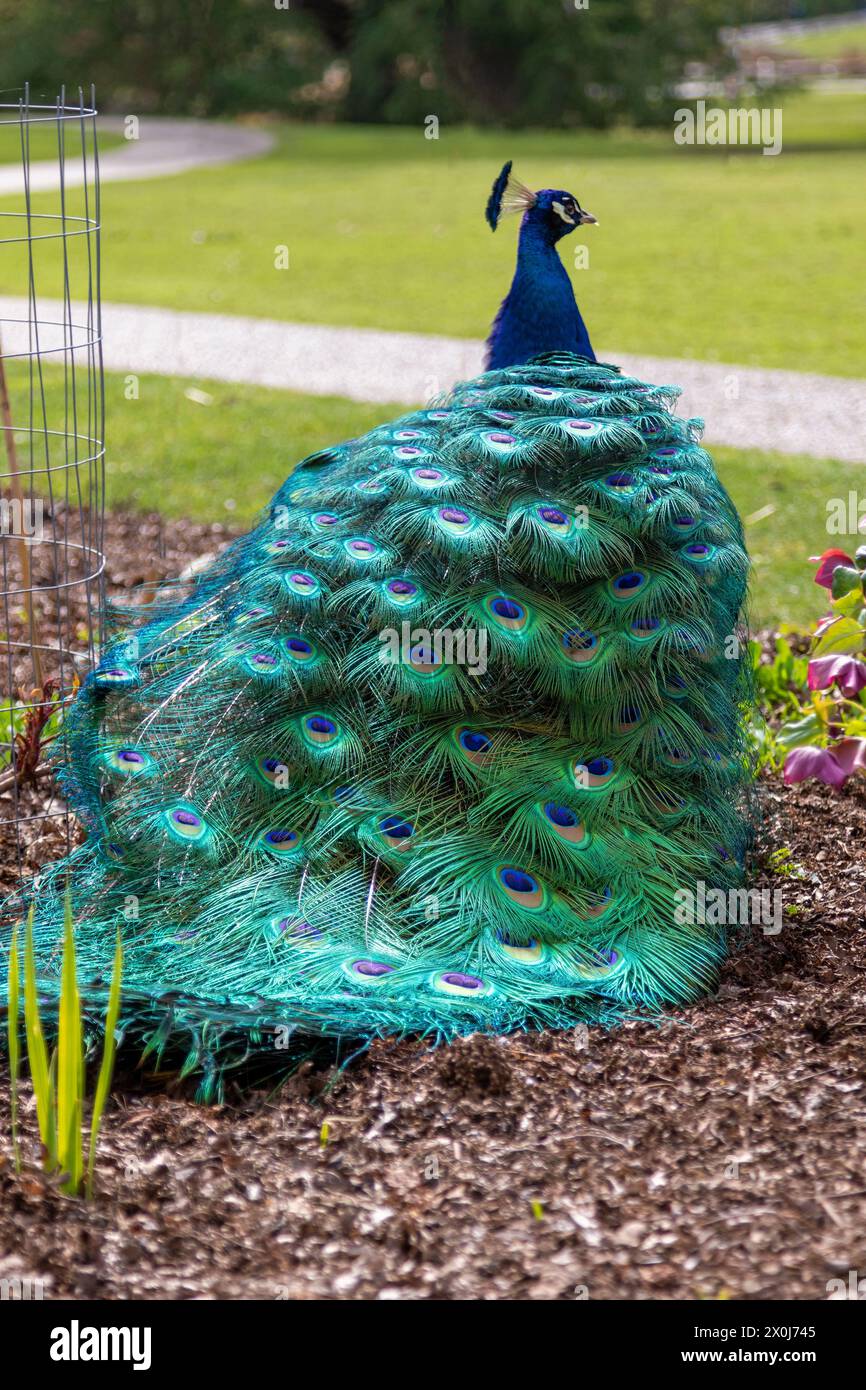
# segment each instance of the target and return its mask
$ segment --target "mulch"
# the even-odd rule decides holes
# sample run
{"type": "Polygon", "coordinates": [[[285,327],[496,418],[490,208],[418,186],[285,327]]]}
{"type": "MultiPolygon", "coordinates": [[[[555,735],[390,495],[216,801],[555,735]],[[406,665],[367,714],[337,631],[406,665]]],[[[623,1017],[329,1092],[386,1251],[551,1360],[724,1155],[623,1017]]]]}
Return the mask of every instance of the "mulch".
{"type": "MultiPolygon", "coordinates": [[[[33,1107],[28,1095],[24,1116],[26,1167],[17,1177],[10,1162],[8,1088],[0,1087],[0,1276],[42,1279],[46,1298],[663,1299],[825,1299],[829,1280],[866,1268],[866,855],[866,795],[860,782],[838,794],[813,783],[785,790],[777,778],[766,778],[756,883],[782,893],[783,926],[776,936],[746,928],[737,938],[714,997],[654,1020],[636,1020],[608,1033],[598,1029],[465,1039],[436,1049],[418,1041],[380,1041],[350,1060],[313,1054],[289,1077],[208,1108],[195,1104],[186,1085],[122,1058],[101,1141],[93,1202],[65,1198],[37,1167],[33,1107]]],[[[120,517],[109,545],[118,585],[147,581],[139,540],[157,520],[120,517]]],[[[166,575],[220,541],[219,530],[164,527],[166,575]]]]}

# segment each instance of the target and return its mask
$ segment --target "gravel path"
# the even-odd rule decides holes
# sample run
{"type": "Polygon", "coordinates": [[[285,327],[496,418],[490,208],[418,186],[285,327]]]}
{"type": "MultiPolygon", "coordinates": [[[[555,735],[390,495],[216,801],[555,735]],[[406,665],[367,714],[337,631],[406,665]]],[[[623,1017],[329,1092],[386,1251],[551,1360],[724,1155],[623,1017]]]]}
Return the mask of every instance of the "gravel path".
{"type": "MultiPolygon", "coordinates": [[[[412,405],[482,370],[483,347],[480,341],[352,328],[318,326],[243,317],[107,304],[102,306],[105,367],[126,372],[147,372],[239,382],[364,401],[412,405]]],[[[706,441],[741,448],[765,449],[866,463],[866,392],[863,381],[778,370],[630,355],[606,349],[602,357],[649,381],[681,385],[680,413],[706,419],[706,441]]],[[[26,350],[26,323],[4,327],[7,353],[26,350]]],[[[0,299],[0,319],[27,319],[27,302],[22,299],[0,299]]],[[[63,321],[61,303],[40,301],[40,319],[63,321]]],[[[73,322],[84,325],[83,309],[73,305],[73,322]]],[[[51,345],[51,329],[42,333],[43,351],[51,345]]],[[[57,347],[63,342],[58,328],[54,330],[57,347]]]]}
{"type": "MultiPolygon", "coordinates": [[[[138,140],[128,140],[120,147],[110,149],[100,156],[100,182],[146,179],[168,176],[203,166],[231,163],[267,153],[274,143],[274,136],[265,131],[229,124],[146,116],[140,119],[138,140]]],[[[54,159],[31,163],[30,188],[33,193],[57,188],[58,183],[58,162],[54,159]]],[[[0,165],[0,195],[23,193],[23,176],[19,164],[0,165]]],[[[65,180],[67,186],[80,186],[84,179],[80,161],[69,159],[65,180]]],[[[99,130],[124,134],[124,117],[106,117],[99,120],[99,130]]]]}

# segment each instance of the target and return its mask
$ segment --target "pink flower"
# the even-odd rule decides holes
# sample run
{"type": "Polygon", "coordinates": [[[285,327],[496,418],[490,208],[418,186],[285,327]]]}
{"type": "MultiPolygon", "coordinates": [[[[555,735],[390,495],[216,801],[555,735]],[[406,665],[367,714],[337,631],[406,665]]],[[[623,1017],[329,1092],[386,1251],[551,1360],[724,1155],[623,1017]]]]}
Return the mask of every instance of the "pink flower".
{"type": "Polygon", "coordinates": [[[835,683],[845,698],[854,698],[866,684],[866,664],[852,655],[830,655],[813,658],[808,664],[808,687],[811,691],[827,689],[835,683]]]}
{"type": "Polygon", "coordinates": [[[826,551],[819,557],[810,557],[811,562],[817,564],[818,568],[814,578],[815,583],[830,590],[832,583],[833,572],[840,566],[853,567],[854,562],[847,554],[838,549],[831,549],[826,551]]]}
{"type": "Polygon", "coordinates": [[[800,747],[792,750],[787,756],[784,771],[784,781],[788,786],[813,778],[839,789],[856,770],[866,771],[866,738],[843,738],[827,750],[812,746],[800,747]]]}

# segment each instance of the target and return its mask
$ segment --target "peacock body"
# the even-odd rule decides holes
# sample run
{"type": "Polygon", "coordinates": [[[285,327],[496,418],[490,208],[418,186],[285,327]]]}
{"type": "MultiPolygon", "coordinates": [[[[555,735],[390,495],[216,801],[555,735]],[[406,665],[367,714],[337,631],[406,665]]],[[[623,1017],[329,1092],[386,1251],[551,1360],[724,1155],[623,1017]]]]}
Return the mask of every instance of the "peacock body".
{"type": "Polygon", "coordinates": [[[710,986],[724,949],[722,929],[678,912],[682,888],[737,886],[748,832],[739,802],[744,773],[739,704],[744,676],[735,636],[748,570],[738,516],[698,440],[699,424],[671,412],[677,389],[641,382],[595,360],[572,293],[549,309],[552,338],[544,339],[544,297],[521,340],[530,292],[545,281],[561,230],[591,219],[568,194],[510,184],[506,165],[487,210],[494,226],[504,197],[521,207],[529,287],[520,272],[493,328],[489,369],[441,401],[303,461],[275,496],[259,524],[189,583],[161,596],[114,636],[69,714],[65,788],[89,833],[85,844],[44,878],[35,902],[44,987],[60,984],[56,944],[63,889],[71,883],[82,986],[89,999],[103,996],[118,924],[123,934],[125,1011],[160,1043],[187,1029],[196,1056],[210,1055],[222,1031],[287,1028],[315,1034],[436,1034],[603,1021],[697,996],[710,986]]]}

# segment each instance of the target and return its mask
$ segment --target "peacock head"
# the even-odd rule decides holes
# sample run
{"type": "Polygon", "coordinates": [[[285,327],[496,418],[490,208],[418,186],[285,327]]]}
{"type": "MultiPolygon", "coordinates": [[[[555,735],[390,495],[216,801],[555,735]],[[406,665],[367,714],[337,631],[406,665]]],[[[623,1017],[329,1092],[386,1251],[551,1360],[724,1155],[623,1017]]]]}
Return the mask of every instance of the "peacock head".
{"type": "Polygon", "coordinates": [[[575,195],[561,189],[545,189],[533,192],[511,174],[512,162],[508,160],[494,183],[486,210],[486,219],[494,231],[501,215],[514,212],[523,214],[523,222],[539,226],[553,243],[580,225],[597,223],[595,216],[583,209],[575,195]]]}

